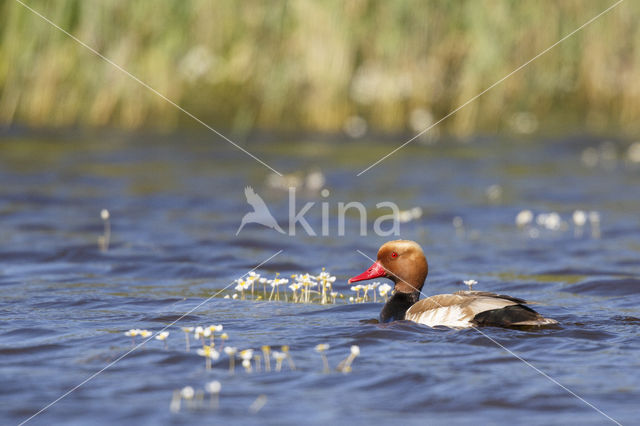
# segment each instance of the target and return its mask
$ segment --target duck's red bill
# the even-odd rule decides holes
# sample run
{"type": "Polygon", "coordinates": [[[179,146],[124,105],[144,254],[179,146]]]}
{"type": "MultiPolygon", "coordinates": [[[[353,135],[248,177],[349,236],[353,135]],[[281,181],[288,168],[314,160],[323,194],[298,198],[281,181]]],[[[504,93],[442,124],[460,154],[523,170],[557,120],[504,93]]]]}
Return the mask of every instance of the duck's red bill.
{"type": "Polygon", "coordinates": [[[348,282],[349,283],[381,277],[385,276],[386,272],[384,268],[380,263],[376,261],[371,267],[361,274],[356,276],[349,279],[348,282]]]}

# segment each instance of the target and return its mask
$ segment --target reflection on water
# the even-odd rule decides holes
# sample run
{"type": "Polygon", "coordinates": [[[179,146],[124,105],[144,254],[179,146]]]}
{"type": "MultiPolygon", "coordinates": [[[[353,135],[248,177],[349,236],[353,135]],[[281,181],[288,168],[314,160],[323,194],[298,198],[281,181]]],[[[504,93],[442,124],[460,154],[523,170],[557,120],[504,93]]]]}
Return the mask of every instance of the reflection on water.
{"type": "MultiPolygon", "coordinates": [[[[21,421],[130,349],[131,340],[122,334],[132,327],[159,331],[277,251],[284,251],[257,271],[265,275],[328,271],[337,276],[334,288],[349,296],[346,279],[369,265],[356,248],[371,256],[388,237],[359,236],[358,215],[347,216],[347,235],[337,238],[338,223],[333,220],[339,202],[360,201],[368,207],[370,231],[378,201],[394,201],[403,211],[420,206],[423,215],[401,225],[401,237],[420,241],[430,260],[426,294],[461,290],[465,279],[478,279],[477,289],[505,293],[539,302],[535,310],[560,321],[561,327],[538,330],[487,329],[483,331],[617,420],[631,424],[638,396],[639,252],[640,170],[623,155],[630,150],[624,142],[614,146],[620,156],[585,163],[585,149],[600,151],[600,142],[589,138],[558,141],[480,141],[470,144],[411,145],[359,177],[354,176],[394,147],[384,142],[248,142],[246,147],[282,172],[303,177],[321,170],[330,193],[325,199],[315,191],[300,191],[298,211],[305,202],[316,202],[305,217],[314,229],[322,229],[321,201],[330,203],[330,236],[310,237],[300,228],[294,238],[251,224],[235,237],[241,217],[250,210],[242,191],[249,184],[262,196],[277,220],[286,225],[288,196],[263,167],[218,141],[191,135],[65,135],[45,140],[5,134],[0,145],[0,287],[3,418],[8,424],[21,421]],[[574,231],[574,210],[599,212],[600,238],[574,231]],[[100,210],[109,208],[111,230],[110,249],[100,252],[97,238],[104,233],[100,210]],[[552,227],[535,223],[539,213],[559,213],[552,227]],[[533,217],[526,227],[516,226],[516,215],[530,209],[533,217]]],[[[209,419],[242,424],[385,423],[402,419],[405,424],[444,423],[500,423],[507,419],[535,424],[602,423],[607,419],[472,330],[431,329],[411,323],[376,324],[380,303],[330,306],[222,299],[225,291],[171,327],[167,351],[154,339],[34,419],[33,424],[141,422],[193,422],[209,419]],[[208,371],[196,352],[186,352],[180,326],[223,324],[231,345],[242,349],[289,345],[297,370],[229,374],[225,355],[208,371]],[[168,408],[174,391],[188,385],[200,390],[214,378],[222,383],[218,411],[183,408],[173,415],[168,408]],[[322,361],[314,347],[328,342],[327,358],[334,369],[355,343],[362,349],[351,374],[322,374],[322,361]],[[248,410],[260,395],[266,395],[258,415],[248,410]]]]}

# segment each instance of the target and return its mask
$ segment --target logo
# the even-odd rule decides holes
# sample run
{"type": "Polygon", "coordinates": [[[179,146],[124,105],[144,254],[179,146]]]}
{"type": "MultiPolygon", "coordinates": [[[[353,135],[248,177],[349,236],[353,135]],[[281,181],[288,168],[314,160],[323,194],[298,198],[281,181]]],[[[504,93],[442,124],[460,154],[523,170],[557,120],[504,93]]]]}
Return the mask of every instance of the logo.
{"type": "MultiPolygon", "coordinates": [[[[359,226],[350,229],[358,229],[360,236],[367,236],[369,222],[367,217],[368,213],[366,207],[359,201],[339,202],[334,207],[327,201],[319,202],[320,212],[315,209],[318,214],[314,215],[312,209],[317,205],[315,201],[306,202],[298,211],[296,205],[296,187],[289,187],[288,233],[279,225],[264,201],[251,187],[247,186],[244,191],[247,202],[254,210],[245,214],[236,233],[236,237],[247,224],[258,224],[290,236],[295,236],[300,227],[309,236],[318,236],[315,230],[305,216],[309,214],[315,217],[317,222],[321,222],[321,230],[320,235],[327,236],[331,234],[331,224],[337,225],[337,235],[343,237],[346,233],[347,215],[352,222],[359,216],[359,226]],[[331,212],[337,213],[337,220],[331,220],[330,216],[331,212]]],[[[395,203],[388,201],[376,203],[376,218],[373,222],[373,230],[376,235],[385,237],[393,235],[400,236],[399,224],[420,218],[422,211],[418,207],[407,211],[401,212],[395,203]],[[388,214],[382,214],[383,210],[388,208],[388,214]],[[413,211],[419,209],[419,214],[413,211]]],[[[330,195],[328,189],[323,189],[320,193],[324,199],[330,195]]]]}
{"type": "Polygon", "coordinates": [[[284,235],[285,231],[280,227],[271,213],[263,199],[254,191],[252,187],[248,186],[245,189],[245,196],[248,203],[253,209],[253,211],[248,213],[243,216],[241,223],[236,233],[236,237],[245,225],[251,223],[256,223],[275,230],[284,235]]]}

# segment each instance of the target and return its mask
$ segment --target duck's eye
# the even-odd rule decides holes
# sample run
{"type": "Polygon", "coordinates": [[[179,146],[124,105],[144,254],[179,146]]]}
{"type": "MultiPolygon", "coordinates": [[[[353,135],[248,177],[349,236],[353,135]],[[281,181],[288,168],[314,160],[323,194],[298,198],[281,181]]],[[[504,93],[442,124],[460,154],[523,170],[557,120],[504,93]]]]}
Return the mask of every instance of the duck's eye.
{"type": "Polygon", "coordinates": [[[397,252],[392,252],[392,253],[391,257],[393,258],[397,258],[398,256],[397,252]]]}

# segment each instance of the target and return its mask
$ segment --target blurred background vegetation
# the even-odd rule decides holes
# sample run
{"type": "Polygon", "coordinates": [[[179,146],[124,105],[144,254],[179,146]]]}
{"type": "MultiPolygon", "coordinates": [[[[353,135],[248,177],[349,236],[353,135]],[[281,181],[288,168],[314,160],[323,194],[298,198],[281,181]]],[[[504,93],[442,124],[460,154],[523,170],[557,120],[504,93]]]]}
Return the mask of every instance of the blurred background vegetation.
{"type": "MultiPolygon", "coordinates": [[[[253,130],[343,132],[358,136],[367,131],[399,132],[420,131],[613,4],[614,0],[552,0],[380,1],[368,0],[288,1],[182,0],[142,1],[114,0],[24,0],[27,4],[212,126],[239,135],[253,130]]],[[[640,110],[640,1],[626,1],[438,126],[429,136],[503,132],[532,133],[547,130],[624,133],[638,131],[640,110]]],[[[166,130],[197,126],[196,122],[17,3],[11,0],[0,1],[0,124],[17,124],[38,127],[101,126],[166,130]]]]}

